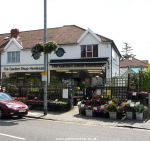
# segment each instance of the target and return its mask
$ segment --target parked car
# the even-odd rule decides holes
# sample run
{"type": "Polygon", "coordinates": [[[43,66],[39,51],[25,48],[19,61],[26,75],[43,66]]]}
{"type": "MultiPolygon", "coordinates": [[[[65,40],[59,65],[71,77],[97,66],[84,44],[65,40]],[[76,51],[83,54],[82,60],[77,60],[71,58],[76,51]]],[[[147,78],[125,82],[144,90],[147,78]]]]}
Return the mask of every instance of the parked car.
{"type": "Polygon", "coordinates": [[[29,109],[27,105],[19,101],[14,100],[8,93],[0,92],[0,118],[7,116],[8,117],[17,116],[21,118],[26,115],[28,114],[28,109],[29,109]]]}

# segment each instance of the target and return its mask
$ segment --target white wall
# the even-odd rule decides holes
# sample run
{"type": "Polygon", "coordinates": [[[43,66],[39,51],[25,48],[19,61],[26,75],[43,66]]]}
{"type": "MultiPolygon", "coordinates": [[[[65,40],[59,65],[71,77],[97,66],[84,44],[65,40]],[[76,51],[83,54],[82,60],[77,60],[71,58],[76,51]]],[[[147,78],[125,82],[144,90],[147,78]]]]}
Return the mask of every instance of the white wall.
{"type": "Polygon", "coordinates": [[[121,75],[118,73],[120,73],[119,69],[120,69],[119,63],[120,59],[118,54],[117,54],[113,48],[112,49],[112,77],[121,75]]]}
{"type": "Polygon", "coordinates": [[[89,33],[88,33],[79,44],[69,45],[64,45],[58,46],[64,49],[66,53],[61,57],[57,57],[56,54],[53,53],[49,56],[52,56],[49,58],[54,59],[77,59],[81,58],[81,49],[80,45],[94,44],[98,44],[98,57],[109,57],[110,59],[111,55],[111,47],[107,44],[101,43],[94,37],[89,33]]]}
{"type": "MultiPolygon", "coordinates": [[[[101,39],[100,41],[99,39],[94,37],[93,34],[89,33],[84,36],[84,37],[80,42],[79,44],[71,44],[58,46],[64,49],[65,51],[64,55],[62,57],[58,57],[53,51],[53,53],[49,55],[49,60],[52,59],[80,59],[81,57],[81,49],[80,45],[94,44],[98,44],[98,57],[107,57],[109,58],[109,62],[110,63],[106,64],[106,72],[107,76],[105,77],[110,78],[111,76],[111,70],[113,71],[112,76],[118,75],[119,73],[119,57],[115,60],[113,59],[111,60],[112,53],[111,49],[111,44],[109,43],[101,43],[101,39]],[[112,60],[112,69],[111,66],[111,62],[112,60]],[[109,68],[108,66],[109,64],[109,68]]],[[[23,66],[27,67],[28,66],[43,66],[44,62],[44,57],[42,53],[40,59],[36,60],[33,59],[30,49],[23,49],[19,48],[15,42],[11,42],[10,46],[6,49],[6,51],[2,53],[2,71],[5,72],[5,71],[3,68],[7,66],[23,66]],[[9,52],[10,51],[21,51],[20,54],[20,63],[7,63],[7,52],[9,52]]],[[[42,70],[27,70],[30,71],[44,71],[42,70]]],[[[115,52],[114,49],[113,51],[115,52]]],[[[22,71],[21,69],[20,71],[22,71]]]]}
{"type": "MultiPolygon", "coordinates": [[[[102,43],[93,36],[93,35],[89,33],[79,42],[81,43],[74,45],[76,44],[72,45],[64,45],[58,46],[64,49],[66,53],[61,57],[57,57],[56,54],[52,53],[53,54],[49,55],[49,59],[80,59],[81,57],[81,49],[80,45],[94,44],[98,44],[98,57],[102,58],[104,57],[108,57],[109,59],[109,63],[107,64],[106,71],[106,76],[107,78],[111,78],[111,55],[112,57],[111,52],[111,44],[109,43],[102,43]],[[110,65],[109,67],[107,66],[110,65]]],[[[117,68],[113,69],[116,71],[117,69],[117,75],[118,73],[118,66],[116,67],[115,64],[114,62],[112,66],[117,68]]]]}
{"type": "Polygon", "coordinates": [[[31,52],[31,50],[29,49],[24,50],[19,47],[18,46],[13,40],[9,45],[7,49],[2,52],[1,57],[1,63],[2,69],[1,67],[2,72],[27,72],[25,71],[31,72],[35,72],[33,71],[38,72],[36,71],[40,72],[43,71],[43,68],[40,67],[43,67],[44,62],[43,57],[43,55],[41,55],[40,59],[36,60],[33,59],[31,52]],[[7,60],[7,52],[11,52],[13,51],[20,51],[20,62],[16,63],[8,63],[7,60]],[[21,68],[22,66],[22,70],[21,68]]]}
{"type": "Polygon", "coordinates": [[[51,59],[74,59],[81,58],[80,51],[81,53],[80,48],[80,46],[78,45],[63,45],[59,46],[59,47],[63,48],[65,52],[63,56],[62,57],[58,57],[56,54],[55,55],[53,51],[51,55],[49,55],[50,60],[51,59]]]}

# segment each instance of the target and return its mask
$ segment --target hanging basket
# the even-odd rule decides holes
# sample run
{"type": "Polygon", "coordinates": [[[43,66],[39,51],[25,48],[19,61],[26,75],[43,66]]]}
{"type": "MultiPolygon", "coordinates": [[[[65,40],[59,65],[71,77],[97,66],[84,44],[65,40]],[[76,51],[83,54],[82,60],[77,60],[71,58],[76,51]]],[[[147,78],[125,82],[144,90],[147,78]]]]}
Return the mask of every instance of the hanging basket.
{"type": "Polygon", "coordinates": [[[41,44],[37,44],[32,48],[32,52],[36,52],[40,53],[43,52],[43,45],[41,44]]]}
{"type": "Polygon", "coordinates": [[[58,46],[56,42],[51,41],[51,42],[46,43],[44,46],[44,52],[47,53],[52,53],[50,52],[55,51],[58,46]]]}

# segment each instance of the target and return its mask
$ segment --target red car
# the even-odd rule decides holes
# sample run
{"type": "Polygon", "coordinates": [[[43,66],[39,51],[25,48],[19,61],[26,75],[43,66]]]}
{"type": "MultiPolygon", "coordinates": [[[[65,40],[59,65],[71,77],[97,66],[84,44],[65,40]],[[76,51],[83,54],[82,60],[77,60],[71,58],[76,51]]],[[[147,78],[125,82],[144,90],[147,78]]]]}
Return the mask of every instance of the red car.
{"type": "Polygon", "coordinates": [[[27,105],[19,101],[14,100],[9,94],[2,92],[0,92],[0,118],[7,116],[7,117],[16,116],[20,117],[20,118],[28,114],[28,109],[29,109],[27,105]]]}

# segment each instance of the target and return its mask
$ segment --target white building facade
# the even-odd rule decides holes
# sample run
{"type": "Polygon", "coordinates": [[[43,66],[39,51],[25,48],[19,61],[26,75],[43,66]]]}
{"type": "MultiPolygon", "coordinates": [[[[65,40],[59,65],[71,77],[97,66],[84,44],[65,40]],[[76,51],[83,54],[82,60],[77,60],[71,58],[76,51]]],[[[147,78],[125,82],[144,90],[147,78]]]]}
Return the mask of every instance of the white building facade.
{"type": "MultiPolygon", "coordinates": [[[[119,61],[121,56],[113,40],[111,40],[95,33],[89,29],[86,30],[74,25],[69,25],[71,26],[66,26],[52,29],[48,29],[49,41],[54,41],[58,43],[58,48],[56,52],[52,52],[48,57],[48,81],[49,83],[55,79],[62,81],[67,80],[76,81],[80,82],[80,79],[82,75],[81,71],[86,73],[86,77],[90,78],[90,81],[95,78],[110,78],[114,77],[119,76],[119,61]]],[[[0,42],[1,54],[1,78],[2,80],[10,77],[13,73],[17,74],[13,77],[17,77],[19,83],[24,83],[25,79],[29,78],[31,76],[39,77],[40,80],[42,80],[41,74],[44,70],[44,57],[42,53],[40,57],[37,61],[32,56],[31,49],[36,43],[42,42],[43,30],[38,30],[36,31],[31,31],[21,32],[16,36],[11,35],[7,34],[1,34],[0,36],[1,44],[0,42]],[[27,78],[24,77],[27,76],[27,78]]]]}

